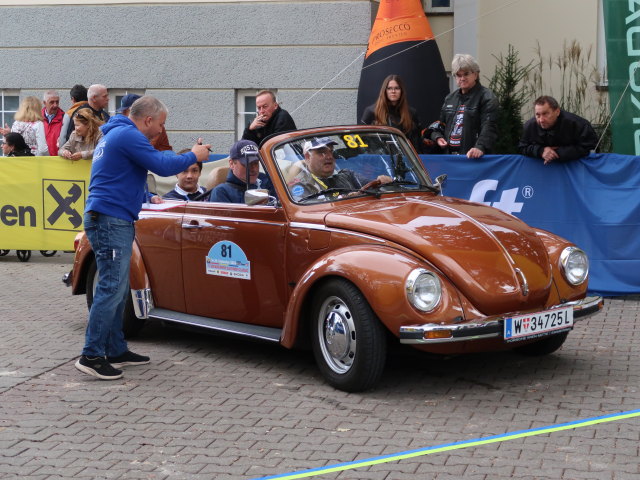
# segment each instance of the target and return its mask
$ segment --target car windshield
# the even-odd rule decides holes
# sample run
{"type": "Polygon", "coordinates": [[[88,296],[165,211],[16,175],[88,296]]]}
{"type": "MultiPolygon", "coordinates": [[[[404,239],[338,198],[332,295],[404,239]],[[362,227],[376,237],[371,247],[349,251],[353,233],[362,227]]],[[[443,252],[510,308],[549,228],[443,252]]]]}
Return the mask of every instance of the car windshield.
{"type": "Polygon", "coordinates": [[[302,204],[328,202],[359,195],[378,195],[391,192],[424,191],[434,191],[434,188],[419,159],[410,148],[404,138],[390,133],[359,130],[355,131],[300,137],[275,147],[274,156],[281,175],[285,182],[294,201],[302,204]]]}

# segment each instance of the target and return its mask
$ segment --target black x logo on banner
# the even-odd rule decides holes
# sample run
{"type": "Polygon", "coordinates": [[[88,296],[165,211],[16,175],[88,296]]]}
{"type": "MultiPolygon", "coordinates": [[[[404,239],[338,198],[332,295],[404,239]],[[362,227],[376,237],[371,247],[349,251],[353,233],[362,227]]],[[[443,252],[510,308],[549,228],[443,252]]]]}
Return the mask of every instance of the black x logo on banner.
{"type": "Polygon", "coordinates": [[[51,183],[47,188],[47,190],[52,197],[58,204],[57,208],[55,209],[47,219],[52,226],[60,217],[63,213],[69,215],[69,220],[74,228],[78,228],[82,223],[82,216],[74,209],[70,206],[80,198],[82,194],[82,190],[75,182],[68,191],[68,196],[64,198],[60,194],[51,183]]]}

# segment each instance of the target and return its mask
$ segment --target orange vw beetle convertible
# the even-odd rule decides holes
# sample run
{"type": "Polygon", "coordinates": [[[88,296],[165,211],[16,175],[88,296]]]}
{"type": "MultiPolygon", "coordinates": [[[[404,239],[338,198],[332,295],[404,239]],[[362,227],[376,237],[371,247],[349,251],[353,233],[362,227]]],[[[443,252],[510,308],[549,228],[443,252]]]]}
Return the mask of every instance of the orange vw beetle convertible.
{"type": "MultiPolygon", "coordinates": [[[[302,130],[268,138],[260,147],[260,169],[268,176],[273,188],[243,191],[244,203],[218,203],[207,201],[170,201],[143,209],[137,222],[130,277],[131,299],[125,311],[125,334],[137,333],[145,319],[157,319],[279,343],[288,348],[311,345],[321,373],[331,385],[348,392],[373,388],[383,372],[388,342],[400,342],[428,352],[446,354],[513,349],[528,355],[545,355],[559,349],[577,320],[600,310],[602,297],[587,297],[588,260],[582,249],[551,233],[533,228],[496,208],[440,195],[445,175],[433,181],[401,132],[387,127],[357,126],[302,130]]],[[[86,294],[89,306],[98,273],[89,243],[81,233],[76,242],[75,262],[69,280],[74,294],[86,294]]]]}

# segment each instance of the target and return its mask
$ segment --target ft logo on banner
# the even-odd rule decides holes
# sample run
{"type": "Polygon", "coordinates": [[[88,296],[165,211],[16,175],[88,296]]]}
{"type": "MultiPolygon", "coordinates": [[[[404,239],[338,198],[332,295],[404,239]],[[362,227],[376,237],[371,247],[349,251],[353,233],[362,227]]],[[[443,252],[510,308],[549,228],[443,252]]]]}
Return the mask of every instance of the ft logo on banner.
{"type": "MultiPolygon", "coordinates": [[[[469,200],[473,202],[480,203],[487,205],[492,206],[510,214],[521,213],[524,203],[515,201],[518,193],[518,188],[514,188],[506,190],[501,193],[500,200],[493,202],[485,201],[485,197],[489,191],[496,191],[498,187],[498,180],[492,179],[478,181],[473,188],[469,200]]],[[[534,192],[532,187],[527,186],[522,189],[522,195],[526,198],[531,198],[534,192]]]]}
{"type": "Polygon", "coordinates": [[[83,215],[85,204],[85,181],[43,179],[43,229],[48,230],[81,231],[83,220],[83,215]]]}

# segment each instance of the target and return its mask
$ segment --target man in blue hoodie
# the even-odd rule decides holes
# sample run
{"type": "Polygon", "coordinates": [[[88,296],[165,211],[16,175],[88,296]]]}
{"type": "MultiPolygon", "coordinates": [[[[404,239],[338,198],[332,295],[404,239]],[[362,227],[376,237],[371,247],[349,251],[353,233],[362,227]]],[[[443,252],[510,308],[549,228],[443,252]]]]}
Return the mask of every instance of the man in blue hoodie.
{"type": "Polygon", "coordinates": [[[132,105],[129,117],[121,115],[114,116],[102,128],[103,136],[94,151],[89,190],[84,219],[85,231],[95,255],[99,277],[89,316],[84,349],[75,366],[81,371],[105,380],[122,378],[122,371],[116,368],[126,365],[139,365],[149,363],[149,358],[129,351],[122,330],[122,319],[129,282],[129,267],[135,231],[133,227],[145,197],[145,187],[148,170],[162,176],[169,176],[179,173],[194,163],[207,160],[210,145],[195,145],[190,151],[179,156],[170,151],[161,152],[153,148],[150,142],[161,133],[167,116],[167,107],[153,96],[143,96],[132,105]]]}

